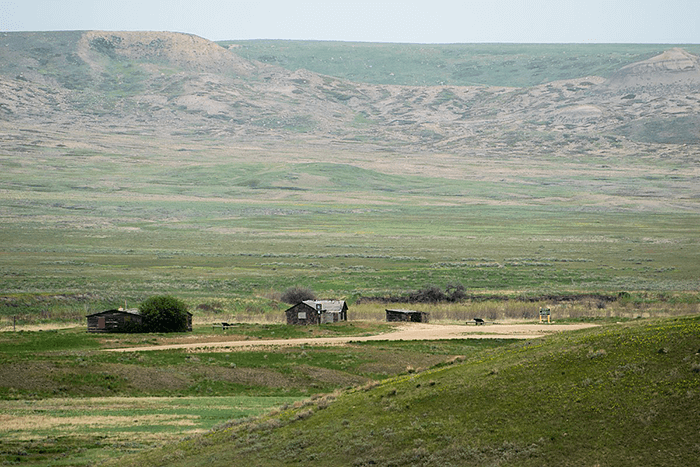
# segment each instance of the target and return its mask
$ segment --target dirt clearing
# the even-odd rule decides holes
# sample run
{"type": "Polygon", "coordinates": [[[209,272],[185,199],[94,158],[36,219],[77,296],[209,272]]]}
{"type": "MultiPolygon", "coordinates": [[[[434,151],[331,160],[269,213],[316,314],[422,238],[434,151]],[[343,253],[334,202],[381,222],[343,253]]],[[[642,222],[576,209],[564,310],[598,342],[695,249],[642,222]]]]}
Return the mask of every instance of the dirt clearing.
{"type": "Polygon", "coordinates": [[[489,338],[494,339],[527,339],[538,338],[548,334],[594,327],[594,324],[569,324],[565,325],[549,324],[497,324],[478,326],[425,324],[421,323],[406,323],[395,331],[371,336],[361,336],[318,338],[228,341],[200,343],[178,344],[110,349],[105,350],[116,352],[151,351],[177,349],[216,349],[237,350],[258,347],[283,346],[316,345],[325,346],[346,344],[352,342],[358,342],[392,340],[428,340],[489,338]]]}

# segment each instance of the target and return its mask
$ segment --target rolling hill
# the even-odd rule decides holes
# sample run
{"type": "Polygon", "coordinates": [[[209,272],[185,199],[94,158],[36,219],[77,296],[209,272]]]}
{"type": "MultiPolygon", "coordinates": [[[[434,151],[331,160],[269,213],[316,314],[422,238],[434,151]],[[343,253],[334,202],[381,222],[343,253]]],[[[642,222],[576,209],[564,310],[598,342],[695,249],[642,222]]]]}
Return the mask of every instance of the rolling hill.
{"type": "Polygon", "coordinates": [[[358,75],[356,64],[331,69],[337,76],[298,67],[287,49],[266,62],[245,43],[218,44],[178,32],[68,32],[3,33],[0,37],[0,164],[5,176],[0,185],[4,229],[0,234],[5,256],[2,288],[9,293],[84,293],[88,276],[91,290],[137,296],[153,291],[207,290],[214,294],[236,277],[237,293],[249,295],[298,281],[341,295],[393,292],[434,282],[466,281],[473,287],[505,290],[537,288],[697,290],[698,145],[700,138],[697,47],[619,46],[550,46],[480,45],[411,46],[322,43],[286,44],[298,57],[310,53],[309,68],[354,49],[358,57],[412,71],[423,85],[377,82],[376,74],[358,75]],[[417,59],[427,53],[441,57],[449,74],[473,66],[484,73],[470,75],[469,84],[455,80],[436,85],[432,74],[440,63],[417,59]],[[515,264],[512,270],[484,269],[481,264],[515,264]],[[585,258],[572,270],[566,258],[585,258]],[[207,268],[210,280],[199,277],[199,267],[207,268]]]}
{"type": "Polygon", "coordinates": [[[409,373],[384,382],[329,395],[246,422],[232,422],[209,433],[130,458],[120,459],[115,465],[221,466],[235,464],[255,466],[285,465],[424,466],[558,466],[591,465],[629,466],[644,465],[693,465],[697,463],[699,422],[695,415],[699,394],[700,366],[698,317],[610,325],[599,329],[559,335],[482,352],[462,362],[441,365],[421,373],[409,373]]]}
{"type": "MultiPolygon", "coordinates": [[[[697,56],[677,48],[598,76],[591,73],[602,70],[592,57],[592,49],[585,49],[585,64],[574,68],[583,74],[576,76],[559,58],[565,50],[546,62],[547,54],[530,58],[549,70],[565,70],[569,77],[521,87],[494,84],[494,77],[465,86],[446,85],[414,86],[360,82],[298,68],[291,70],[243,58],[247,49],[241,46],[228,49],[194,36],[172,33],[91,31],[83,33],[5,33],[0,65],[3,92],[0,104],[6,122],[52,125],[77,125],[93,129],[109,127],[127,131],[155,131],[172,135],[181,132],[240,138],[299,138],[321,144],[356,142],[413,151],[443,151],[465,155],[475,151],[514,150],[539,154],[565,155],[597,149],[616,152],[643,151],[645,143],[697,143],[700,139],[696,117],[700,106],[696,95],[700,82],[697,56]]],[[[392,49],[376,48],[378,62],[391,53],[392,49]]],[[[503,46],[506,56],[528,57],[528,48],[507,56],[508,46],[503,46]]],[[[601,53],[597,60],[610,68],[610,57],[601,53]]],[[[510,71],[504,70],[501,83],[509,83],[510,71]]],[[[414,69],[417,74],[427,73],[425,66],[414,69]]],[[[483,46],[493,54],[494,45],[483,46]]],[[[452,48],[443,45],[443,55],[452,48]]]]}
{"type": "MultiPolygon", "coordinates": [[[[692,465],[698,459],[698,317],[642,320],[630,317],[664,315],[667,305],[696,312],[699,284],[700,110],[697,46],[593,45],[460,45],[428,46],[320,43],[214,43],[194,36],[167,32],[76,32],[0,33],[0,315],[28,322],[82,319],[89,308],[136,302],[157,292],[183,296],[198,315],[267,318],[281,310],[274,293],[296,283],[332,297],[385,296],[432,284],[464,283],[469,290],[527,299],[528,293],[603,292],[624,302],[617,310],[631,321],[479,352],[449,364],[325,396],[243,423],[229,423],[207,434],[118,462],[123,465],[436,465],[692,465]]],[[[586,317],[612,314],[606,303],[587,301],[586,317]]],[[[481,309],[498,313],[501,303],[481,309]]]]}

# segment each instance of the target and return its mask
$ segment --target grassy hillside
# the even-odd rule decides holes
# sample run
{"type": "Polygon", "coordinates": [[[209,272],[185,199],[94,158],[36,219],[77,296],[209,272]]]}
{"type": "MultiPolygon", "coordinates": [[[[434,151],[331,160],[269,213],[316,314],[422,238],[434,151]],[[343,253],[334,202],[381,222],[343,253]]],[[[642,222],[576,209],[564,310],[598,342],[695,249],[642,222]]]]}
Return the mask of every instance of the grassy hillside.
{"type": "Polygon", "coordinates": [[[700,399],[700,317],[644,321],[555,336],[480,352],[461,363],[443,366],[338,394],[312,399],[300,407],[287,409],[243,423],[232,422],[209,433],[132,458],[119,460],[116,465],[222,466],[227,465],[344,465],[413,466],[480,465],[539,466],[587,465],[618,466],[652,465],[657,466],[694,465],[700,453],[697,437],[700,425],[696,412],[700,399]]]}
{"type": "Polygon", "coordinates": [[[295,346],[236,351],[226,349],[182,350],[116,353],[101,350],[128,346],[153,346],[171,343],[302,338],[366,335],[386,331],[391,325],[377,323],[338,323],[307,328],[272,325],[237,324],[225,330],[196,326],[193,333],[133,335],[125,334],[85,334],[84,328],[0,333],[0,463],[31,465],[93,465],[107,458],[122,456],[205,431],[231,420],[263,413],[282,405],[291,406],[302,399],[395,376],[406,372],[407,368],[426,368],[507,343],[501,340],[427,342],[335,347],[295,346]]]}
{"type": "MultiPolygon", "coordinates": [[[[303,68],[314,72],[360,82],[376,84],[395,84],[419,86],[451,85],[466,86],[478,84],[497,86],[529,87],[553,81],[594,76],[608,77],[625,65],[647,59],[675,46],[667,44],[414,44],[329,42],[315,41],[251,40],[247,41],[224,41],[218,42],[244,58],[280,66],[292,71],[303,68]]],[[[700,45],[678,45],[691,53],[700,54],[700,45]]]]}

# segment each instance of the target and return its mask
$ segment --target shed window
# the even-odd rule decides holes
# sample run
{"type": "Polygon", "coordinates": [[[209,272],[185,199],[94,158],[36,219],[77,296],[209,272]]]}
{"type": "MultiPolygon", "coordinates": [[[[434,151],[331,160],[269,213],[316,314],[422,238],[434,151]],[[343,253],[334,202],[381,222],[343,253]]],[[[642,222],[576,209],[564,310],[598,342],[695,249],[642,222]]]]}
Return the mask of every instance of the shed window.
{"type": "Polygon", "coordinates": [[[306,312],[299,312],[298,315],[298,319],[304,319],[305,321],[306,317],[306,312]]]}

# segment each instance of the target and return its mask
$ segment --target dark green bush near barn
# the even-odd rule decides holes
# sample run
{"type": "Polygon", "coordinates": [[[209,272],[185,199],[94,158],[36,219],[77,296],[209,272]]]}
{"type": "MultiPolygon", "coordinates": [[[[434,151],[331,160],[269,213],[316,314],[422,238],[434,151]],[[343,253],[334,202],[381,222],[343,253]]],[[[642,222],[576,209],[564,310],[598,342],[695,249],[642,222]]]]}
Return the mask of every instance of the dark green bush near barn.
{"type": "Polygon", "coordinates": [[[188,311],[187,306],[183,301],[171,296],[164,295],[150,297],[139,306],[139,310],[143,319],[142,326],[144,332],[186,332],[188,329],[187,314],[188,311]]]}

